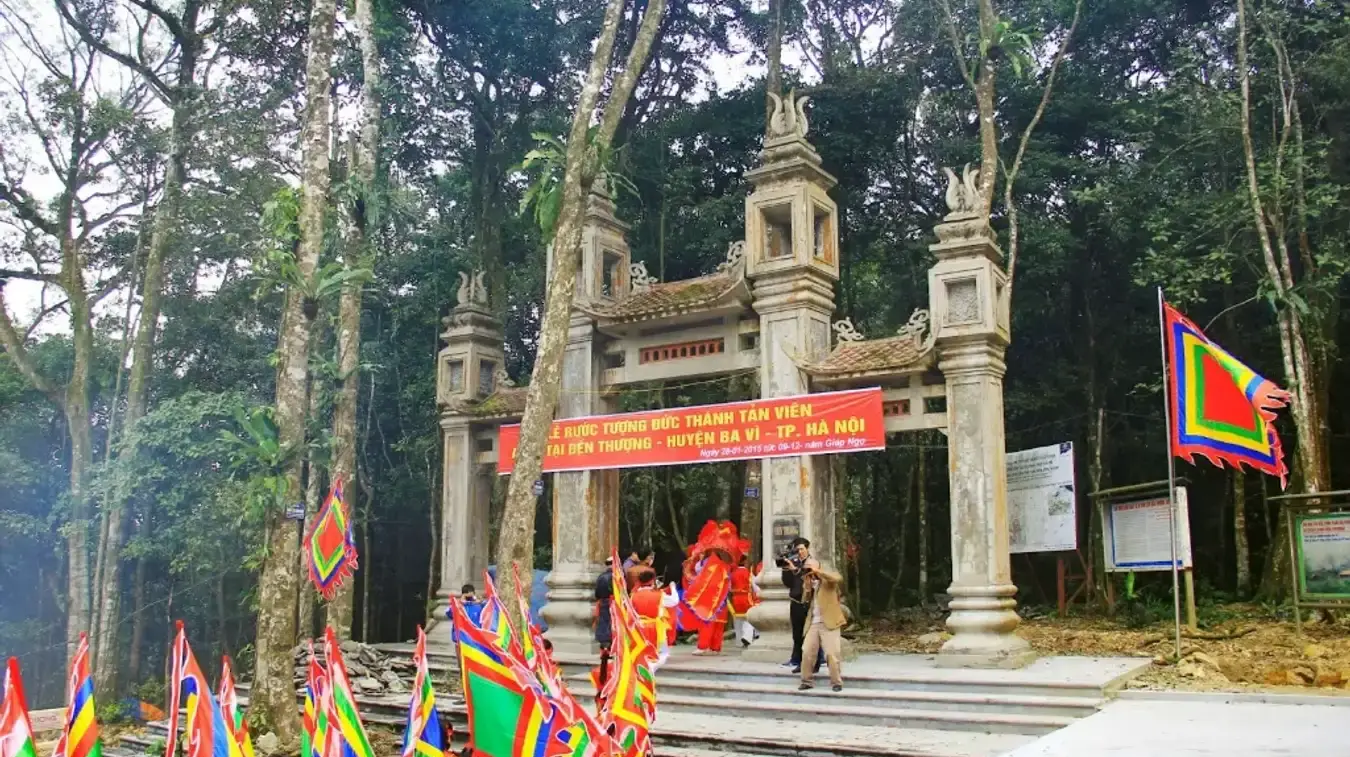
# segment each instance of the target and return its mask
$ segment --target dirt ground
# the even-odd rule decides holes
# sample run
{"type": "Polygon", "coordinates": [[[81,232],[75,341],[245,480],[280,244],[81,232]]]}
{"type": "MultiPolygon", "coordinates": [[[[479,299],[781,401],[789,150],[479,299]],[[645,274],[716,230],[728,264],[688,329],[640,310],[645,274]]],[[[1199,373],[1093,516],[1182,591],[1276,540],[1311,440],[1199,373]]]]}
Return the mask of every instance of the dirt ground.
{"type": "MultiPolygon", "coordinates": [[[[1150,670],[1127,685],[1132,688],[1179,689],[1217,691],[1261,691],[1350,695],[1350,616],[1330,621],[1318,618],[1303,624],[1303,637],[1297,636],[1293,621],[1274,620],[1260,606],[1226,605],[1206,613],[1219,618],[1195,633],[1183,628],[1181,663],[1174,664],[1174,628],[1170,620],[1128,629],[1119,619],[1106,617],[1026,618],[1018,631],[1042,654],[1110,656],[1140,656],[1154,659],[1150,670]]],[[[905,616],[859,631],[854,639],[860,651],[906,651],[933,654],[947,638],[939,614],[914,610],[905,616]]]]}

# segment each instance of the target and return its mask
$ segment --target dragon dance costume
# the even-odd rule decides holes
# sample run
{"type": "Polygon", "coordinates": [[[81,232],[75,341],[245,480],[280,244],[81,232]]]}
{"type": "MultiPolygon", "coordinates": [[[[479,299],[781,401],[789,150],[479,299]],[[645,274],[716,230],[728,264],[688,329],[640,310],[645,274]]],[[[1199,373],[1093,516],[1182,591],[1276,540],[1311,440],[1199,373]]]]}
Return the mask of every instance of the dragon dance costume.
{"type": "Polygon", "coordinates": [[[690,547],[684,570],[685,593],[682,604],[692,618],[689,623],[698,629],[697,654],[719,653],[729,613],[729,605],[732,592],[732,572],[750,548],[749,541],[741,538],[734,524],[725,521],[721,523],[709,521],[702,529],[695,544],[690,547]]]}

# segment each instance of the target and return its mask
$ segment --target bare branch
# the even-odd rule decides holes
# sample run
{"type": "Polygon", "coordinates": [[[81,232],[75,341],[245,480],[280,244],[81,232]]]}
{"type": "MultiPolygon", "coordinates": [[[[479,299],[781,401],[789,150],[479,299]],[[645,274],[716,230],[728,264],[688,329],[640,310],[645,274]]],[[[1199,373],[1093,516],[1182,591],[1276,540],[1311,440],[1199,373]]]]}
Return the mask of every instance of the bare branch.
{"type": "Polygon", "coordinates": [[[59,281],[56,276],[38,271],[34,271],[10,269],[0,269],[0,283],[9,278],[43,282],[55,284],[59,281]]]}
{"type": "Polygon", "coordinates": [[[17,332],[8,312],[4,297],[4,289],[0,286],[0,342],[20,373],[27,379],[34,388],[46,395],[54,402],[58,404],[62,403],[62,397],[56,386],[38,371],[17,332]]]}
{"type": "Polygon", "coordinates": [[[1083,0],[1077,0],[1070,25],[1051,62],[1042,95],[1032,118],[1022,135],[1010,169],[1005,166],[1004,202],[1010,218],[1007,272],[1010,287],[1015,275],[1019,242],[1016,209],[1013,197],[1014,185],[1033,132],[1043,117],[1051,98],[1058,69],[1070,45],[1081,17],[1083,0]]]}
{"type": "Polygon", "coordinates": [[[32,336],[43,322],[47,316],[59,310],[66,309],[69,303],[68,299],[63,299],[52,305],[46,306],[38,313],[33,322],[26,330],[22,342],[27,343],[32,336]]]}
{"type": "Polygon", "coordinates": [[[55,237],[60,237],[61,231],[56,222],[43,216],[32,197],[27,194],[22,188],[9,185],[5,181],[0,181],[0,200],[10,205],[18,217],[45,233],[55,237]]]}
{"type": "Polygon", "coordinates": [[[972,91],[976,90],[977,86],[972,72],[965,59],[965,48],[960,38],[954,13],[948,0],[938,0],[944,13],[946,24],[945,24],[958,66],[960,73],[972,91]]]}
{"type": "Polygon", "coordinates": [[[156,71],[142,61],[114,49],[93,33],[88,24],[78,19],[68,6],[69,0],[56,0],[55,5],[65,21],[80,37],[88,45],[99,53],[135,71],[143,77],[166,99],[172,99],[175,90],[161,78],[156,71]]]}

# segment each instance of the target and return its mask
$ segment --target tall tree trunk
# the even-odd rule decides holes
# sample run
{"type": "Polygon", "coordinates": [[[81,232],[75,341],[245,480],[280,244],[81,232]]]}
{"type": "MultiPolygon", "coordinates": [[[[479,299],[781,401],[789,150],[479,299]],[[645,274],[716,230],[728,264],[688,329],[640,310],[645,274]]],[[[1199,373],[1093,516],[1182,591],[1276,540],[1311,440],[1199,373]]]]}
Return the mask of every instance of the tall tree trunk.
{"type": "MultiPolygon", "coordinates": [[[[285,502],[303,496],[303,458],[297,453],[285,472],[287,485],[285,498],[267,516],[267,555],[259,580],[259,610],[251,707],[261,733],[274,731],[283,750],[295,750],[299,742],[291,650],[296,636],[295,599],[298,587],[297,548],[293,527],[284,514],[285,502]]],[[[329,188],[329,126],[331,67],[334,40],[335,0],[315,0],[311,8],[306,78],[306,103],[302,150],[303,167],[299,249],[296,262],[302,280],[312,288],[324,238],[324,220],[329,188]]],[[[287,293],[282,322],[276,392],[276,422],[282,448],[297,451],[304,445],[308,411],[307,394],[310,329],[319,305],[304,291],[293,285],[287,293]]]]}
{"type": "MultiPolygon", "coordinates": [[[[1295,288],[1294,272],[1286,241],[1283,237],[1272,237],[1268,224],[1274,218],[1262,198],[1251,126],[1251,74],[1247,50],[1247,1],[1237,0],[1238,35],[1237,44],[1237,64],[1242,103],[1240,118],[1248,197],[1267,275],[1279,302],[1276,317],[1287,386],[1294,398],[1290,408],[1295,424],[1297,447],[1295,458],[1298,476],[1306,493],[1318,493],[1328,489],[1330,476],[1326,452],[1325,424],[1317,398],[1317,377],[1313,371],[1314,361],[1298,310],[1282,302],[1295,288]]],[[[1289,551],[1279,547],[1287,541],[1285,519],[1279,518],[1276,523],[1275,538],[1269,551],[1260,593],[1267,597],[1280,597],[1286,594],[1291,567],[1289,551]]],[[[1287,135],[1293,128],[1291,112],[1286,104],[1282,134],[1287,135]]],[[[1282,86],[1297,84],[1282,81],[1282,86]]]]}
{"type": "Polygon", "coordinates": [[[136,566],[133,575],[133,585],[132,608],[133,615],[127,671],[128,680],[132,682],[139,682],[146,619],[145,606],[146,574],[147,557],[139,557],[136,561],[136,566]]]}
{"type": "Polygon", "coordinates": [[[92,612],[88,537],[92,514],[90,496],[87,485],[93,462],[91,431],[91,415],[88,384],[93,354],[93,336],[91,308],[86,295],[81,257],[72,239],[64,245],[62,280],[68,296],[72,325],[73,360],[70,378],[65,391],[65,414],[70,436],[71,456],[69,476],[71,511],[68,545],[68,618],[67,637],[68,657],[73,657],[80,635],[91,628],[92,612]]]}
{"type": "Polygon", "coordinates": [[[1250,593],[1251,585],[1250,558],[1247,531],[1245,474],[1241,469],[1235,469],[1231,472],[1233,503],[1233,530],[1234,534],[1236,588],[1240,597],[1245,598],[1250,593]]]}
{"type": "MultiPolygon", "coordinates": [[[[519,564],[521,576],[532,576],[535,506],[532,484],[540,475],[544,450],[561,389],[563,359],[575,291],[584,216],[591,187],[598,170],[597,155],[609,147],[655,37],[665,6],[665,0],[650,0],[625,65],[617,77],[594,137],[590,139],[590,128],[612,55],[625,0],[609,0],[591,65],[581,92],[567,143],[561,205],[553,242],[553,268],[550,272],[535,364],[522,418],[517,453],[517,467],[509,482],[497,559],[498,566],[519,564]]],[[[502,592],[508,597],[517,589],[513,571],[501,571],[502,592]]],[[[520,624],[519,608],[509,605],[513,619],[520,624]]]]}
{"type": "MultiPolygon", "coordinates": [[[[150,243],[147,251],[141,289],[141,311],[131,353],[126,412],[123,422],[124,434],[117,457],[136,455],[136,424],[147,412],[149,381],[153,365],[153,354],[161,308],[164,265],[178,220],[194,124],[193,110],[197,101],[195,75],[201,41],[196,31],[202,0],[187,0],[171,30],[178,52],[176,79],[169,95],[171,111],[168,150],[162,195],[154,213],[150,243]]],[[[99,633],[95,642],[93,665],[95,688],[104,701],[109,701],[116,688],[120,590],[120,556],[128,515],[129,491],[115,492],[107,514],[105,555],[98,594],[99,633]]]]}
{"type": "MultiPolygon", "coordinates": [[[[369,247],[374,228],[374,213],[379,204],[375,186],[381,110],[381,64],[376,38],[372,0],[356,0],[355,14],[363,67],[362,109],[359,141],[352,162],[358,190],[358,202],[348,207],[351,234],[344,248],[344,262],[349,271],[360,268],[374,260],[369,247]]],[[[339,305],[338,359],[341,384],[334,410],[333,431],[335,447],[334,479],[351,480],[357,475],[356,454],[356,418],[358,406],[362,292],[360,284],[353,283],[344,288],[339,305]]],[[[340,589],[329,607],[329,622],[341,638],[351,638],[353,588],[348,584],[340,589]]]]}
{"type": "MultiPolygon", "coordinates": [[[[305,518],[300,530],[301,538],[297,564],[299,587],[297,593],[297,643],[312,638],[318,600],[306,580],[308,573],[308,557],[304,548],[303,536],[314,523],[323,495],[323,482],[315,451],[310,451],[306,458],[305,518]]],[[[320,380],[311,375],[308,393],[310,419],[322,418],[322,401],[323,393],[320,380]]],[[[321,344],[323,328],[315,340],[321,344]]]]}

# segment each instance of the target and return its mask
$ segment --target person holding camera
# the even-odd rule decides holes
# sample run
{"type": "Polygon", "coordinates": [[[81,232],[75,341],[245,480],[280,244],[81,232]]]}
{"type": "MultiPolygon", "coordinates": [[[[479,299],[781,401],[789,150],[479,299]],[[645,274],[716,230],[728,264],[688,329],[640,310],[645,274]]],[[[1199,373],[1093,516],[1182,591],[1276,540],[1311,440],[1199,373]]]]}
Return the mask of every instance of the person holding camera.
{"type": "MultiPolygon", "coordinates": [[[[823,651],[828,666],[832,690],[838,692],[842,690],[842,639],[841,632],[847,620],[840,595],[842,576],[821,566],[818,560],[810,557],[800,570],[803,586],[803,603],[808,609],[810,622],[803,645],[803,659],[812,659],[823,651]]],[[[818,665],[811,668],[803,666],[801,670],[801,683],[798,689],[804,691],[813,688],[813,676],[818,670],[818,665]]]]}
{"type": "MultiPolygon", "coordinates": [[[[798,536],[790,544],[787,551],[776,559],[776,564],[782,571],[781,581],[788,590],[790,602],[790,618],[793,637],[793,645],[791,658],[781,666],[789,668],[795,673],[801,673],[803,654],[803,648],[806,632],[808,608],[803,601],[803,570],[806,563],[810,558],[810,541],[798,536]]],[[[823,661],[823,654],[818,653],[813,672],[818,671],[823,661]]]]}

